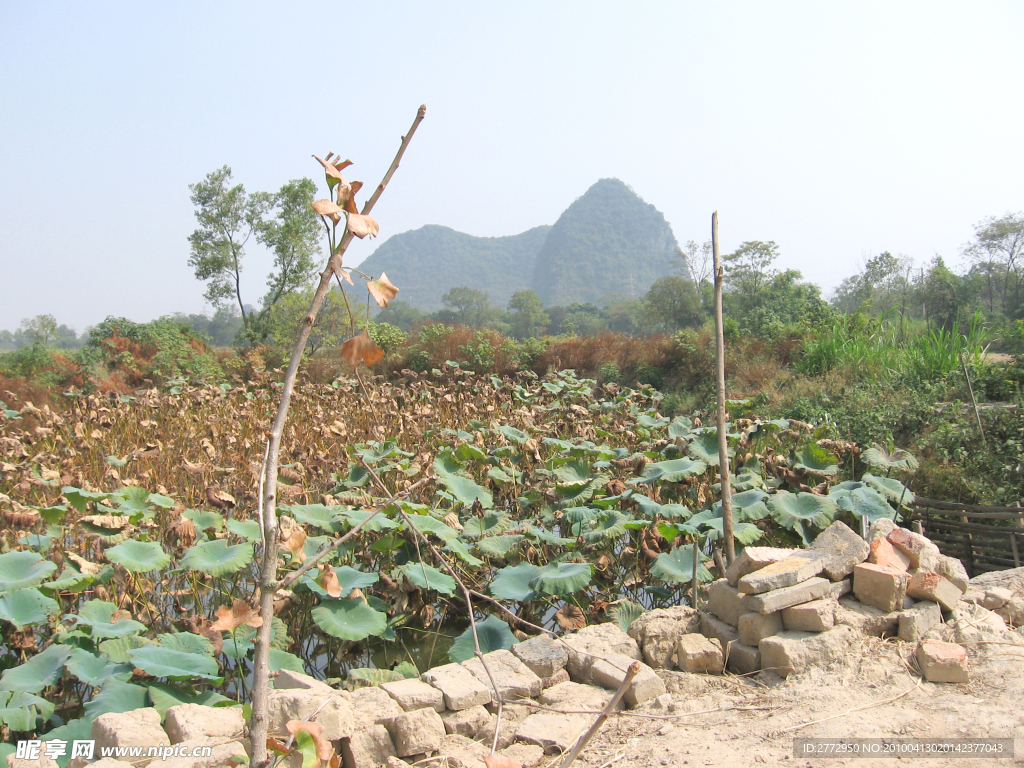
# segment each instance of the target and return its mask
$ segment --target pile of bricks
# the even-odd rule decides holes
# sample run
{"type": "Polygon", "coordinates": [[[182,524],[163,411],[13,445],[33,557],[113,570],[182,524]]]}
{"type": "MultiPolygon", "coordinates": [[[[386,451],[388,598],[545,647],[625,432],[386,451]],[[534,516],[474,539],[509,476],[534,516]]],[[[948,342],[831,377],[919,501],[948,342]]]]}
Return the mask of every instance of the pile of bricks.
{"type": "Polygon", "coordinates": [[[748,547],[737,557],[723,578],[710,585],[707,609],[701,613],[701,633],[720,641],[728,668],[738,674],[750,674],[765,668],[783,676],[840,659],[861,635],[893,636],[918,645],[917,660],[929,682],[966,682],[966,656],[958,645],[930,640],[923,642],[925,632],[944,621],[943,613],[956,607],[968,585],[968,577],[960,561],[941,555],[937,547],[925,537],[884,519],[874,522],[866,540],[839,521],[828,527],[806,550],[748,547]]]}

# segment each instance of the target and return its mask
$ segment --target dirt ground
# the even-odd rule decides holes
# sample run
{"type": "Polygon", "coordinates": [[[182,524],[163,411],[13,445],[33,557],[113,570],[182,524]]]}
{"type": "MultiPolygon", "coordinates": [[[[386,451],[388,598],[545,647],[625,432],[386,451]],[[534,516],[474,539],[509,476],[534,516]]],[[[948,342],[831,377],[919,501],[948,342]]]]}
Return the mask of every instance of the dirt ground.
{"type": "Polygon", "coordinates": [[[667,709],[656,705],[645,711],[666,719],[643,719],[619,715],[607,723],[577,760],[581,766],[627,768],[674,766],[711,766],[730,768],[765,765],[808,766],[886,766],[907,765],[975,768],[1024,764],[1024,645],[996,643],[980,645],[972,651],[971,683],[960,685],[924,683],[913,662],[914,645],[868,638],[859,652],[828,668],[813,669],[785,680],[767,671],[752,678],[692,676],[681,673],[663,673],[673,700],[667,709]],[[1015,758],[794,758],[794,740],[798,738],[1014,738],[1015,758]]]}

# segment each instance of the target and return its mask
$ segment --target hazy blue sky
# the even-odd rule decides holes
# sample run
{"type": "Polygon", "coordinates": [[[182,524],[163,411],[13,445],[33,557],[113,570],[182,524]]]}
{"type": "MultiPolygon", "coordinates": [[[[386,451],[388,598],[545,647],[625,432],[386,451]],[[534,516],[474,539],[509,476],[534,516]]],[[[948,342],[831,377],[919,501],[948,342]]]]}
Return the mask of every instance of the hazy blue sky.
{"type": "MultiPolygon", "coordinates": [[[[381,226],[381,240],[360,242],[348,252],[355,264],[391,235],[436,222],[476,235],[506,235],[551,222],[598,178],[617,176],[665,214],[680,242],[709,237],[711,211],[718,209],[724,251],[752,238],[779,242],[783,267],[797,268],[828,291],[883,249],[926,260],[938,252],[953,264],[981,218],[1024,209],[1024,5],[1014,2],[705,3],[539,2],[495,3],[295,2],[36,3],[0,1],[0,328],[13,329],[22,318],[46,312],[79,329],[114,313],[143,321],[174,311],[203,312],[202,289],[186,264],[194,221],[187,185],[225,163],[249,190],[273,190],[292,177],[324,178],[311,153],[337,152],[355,161],[349,176],[375,187],[421,102],[429,110],[401,168],[374,213],[381,226]]],[[[243,291],[251,303],[261,296],[269,258],[252,250],[243,291]]]]}

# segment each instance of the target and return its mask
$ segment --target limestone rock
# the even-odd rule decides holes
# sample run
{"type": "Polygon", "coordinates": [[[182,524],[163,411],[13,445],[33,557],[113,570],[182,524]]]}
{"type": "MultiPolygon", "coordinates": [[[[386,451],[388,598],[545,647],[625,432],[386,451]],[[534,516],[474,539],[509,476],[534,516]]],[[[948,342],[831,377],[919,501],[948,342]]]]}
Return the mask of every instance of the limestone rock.
{"type": "Polygon", "coordinates": [[[739,639],[740,643],[749,646],[757,646],[763,638],[776,634],[783,630],[782,611],[765,614],[754,612],[749,612],[740,616],[738,627],[739,639]]]}
{"type": "Polygon", "coordinates": [[[437,711],[430,706],[405,712],[387,720],[386,726],[392,737],[397,755],[403,757],[436,751],[440,749],[445,737],[445,725],[437,711]]]}
{"type": "Polygon", "coordinates": [[[470,738],[476,738],[477,733],[489,724],[491,715],[484,706],[479,705],[453,712],[441,713],[441,718],[448,734],[456,734],[470,738]]]}
{"type": "Polygon", "coordinates": [[[323,737],[331,741],[351,736],[355,729],[356,715],[347,698],[333,694],[325,694],[303,689],[270,690],[268,700],[268,723],[271,734],[286,735],[286,723],[291,720],[306,720],[317,710],[314,720],[323,726],[323,737]]]}
{"type": "Polygon", "coordinates": [[[747,594],[744,600],[748,610],[764,614],[774,613],[799,604],[824,597],[832,590],[832,584],[829,580],[819,577],[812,577],[800,583],[758,594],[747,594]]]}
{"type": "Polygon", "coordinates": [[[387,719],[400,714],[405,710],[387,693],[378,686],[366,686],[357,689],[350,694],[349,701],[353,708],[356,718],[356,729],[376,724],[381,724],[387,719]]]}
{"type": "Polygon", "coordinates": [[[744,594],[728,583],[727,579],[720,579],[711,583],[708,588],[708,610],[720,619],[734,627],[738,625],[739,616],[748,611],[744,601],[744,594]]]}
{"type": "Polygon", "coordinates": [[[689,673],[721,674],[724,668],[724,660],[722,646],[701,634],[688,634],[680,638],[677,650],[677,662],[680,668],[689,673]]]}
{"type": "Polygon", "coordinates": [[[122,713],[108,713],[98,716],[92,726],[91,736],[95,743],[95,754],[100,756],[102,748],[133,746],[153,747],[162,744],[170,744],[170,740],[161,725],[161,716],[155,708],[142,708],[122,713]]]}
{"type": "Polygon", "coordinates": [[[538,699],[540,704],[554,708],[570,710],[587,710],[600,711],[606,706],[612,694],[602,688],[570,682],[566,682],[551,687],[542,692],[538,699]]]}
{"type": "Polygon", "coordinates": [[[967,683],[969,679],[966,650],[958,644],[927,640],[921,642],[917,648],[916,657],[918,663],[926,680],[935,683],[967,683]]]}
{"type": "Polygon", "coordinates": [[[516,740],[541,747],[547,754],[555,754],[567,751],[582,733],[588,729],[592,721],[591,716],[540,712],[529,716],[520,723],[515,734],[516,740]]]}
{"type": "Polygon", "coordinates": [[[564,638],[568,653],[568,671],[572,680],[585,684],[590,682],[589,677],[590,669],[596,657],[607,657],[620,655],[639,660],[643,657],[635,640],[613,623],[605,623],[588,626],[564,638]]]}
{"type": "MultiPolygon", "coordinates": [[[[738,642],[738,631],[732,626],[712,615],[701,611],[700,616],[700,633],[706,637],[717,640],[723,649],[730,642],[738,642]]],[[[677,657],[677,664],[680,662],[677,657]]]]}
{"type": "Polygon", "coordinates": [[[856,638],[856,631],[850,626],[837,626],[830,631],[819,633],[810,633],[795,631],[785,631],[777,635],[764,639],[759,645],[762,668],[771,670],[783,677],[804,671],[812,666],[825,666],[845,656],[853,645],[856,638]]]}
{"type": "Polygon", "coordinates": [[[436,762],[431,765],[444,766],[447,762],[447,768],[485,768],[485,759],[490,753],[490,747],[467,737],[457,734],[449,734],[444,739],[440,750],[447,760],[443,762],[436,762]]]}
{"type": "Polygon", "coordinates": [[[886,537],[889,533],[898,528],[898,526],[892,519],[886,518],[880,518],[872,523],[869,529],[868,540],[869,544],[877,539],[886,537]]]}
{"type": "Polygon", "coordinates": [[[846,625],[852,627],[862,634],[875,637],[892,636],[897,633],[900,612],[886,612],[872,606],[865,605],[850,597],[839,600],[839,606],[836,611],[835,621],[836,625],[846,625]]]}
{"type": "Polygon", "coordinates": [[[395,746],[389,731],[384,725],[374,724],[361,727],[350,737],[341,741],[341,752],[344,768],[375,768],[382,763],[386,763],[388,758],[396,755],[395,746]]]}
{"type": "MultiPolygon", "coordinates": [[[[506,650],[499,650],[483,655],[487,667],[503,700],[535,697],[542,689],[542,679],[535,674],[513,654],[506,650]]],[[[491,691],[490,679],[480,659],[472,658],[462,663],[473,675],[491,691]]]]}
{"type": "Polygon", "coordinates": [[[244,764],[248,759],[247,753],[242,743],[238,741],[211,744],[211,740],[206,738],[189,739],[176,745],[179,749],[189,749],[189,756],[170,757],[164,760],[156,760],[149,764],[161,768],[220,768],[224,766],[244,764]],[[210,754],[206,756],[199,756],[197,750],[205,747],[210,747],[210,754]]]}
{"type": "Polygon", "coordinates": [[[826,560],[823,572],[832,581],[839,581],[852,573],[854,566],[863,562],[868,556],[870,549],[868,543],[841,521],[836,521],[818,535],[808,550],[824,553],[826,560]]]}
{"type": "MultiPolygon", "coordinates": [[[[8,755],[4,764],[10,768],[59,768],[58,763],[54,760],[45,754],[45,741],[39,748],[38,757],[30,759],[28,758],[19,758],[14,754],[8,755]]],[[[126,763],[119,761],[111,761],[117,764],[113,768],[125,768],[126,763]]]]}
{"type": "MultiPolygon", "coordinates": [[[[498,734],[497,743],[497,748],[502,749],[508,746],[514,741],[517,728],[520,723],[533,713],[534,709],[529,705],[534,702],[527,700],[505,703],[501,720],[501,729],[498,734]]],[[[483,743],[490,744],[494,738],[494,730],[498,720],[494,714],[497,710],[495,703],[487,706],[492,713],[491,721],[484,728],[479,731],[476,738],[483,743]]]]}
{"type": "Polygon", "coordinates": [[[164,728],[172,745],[194,739],[227,739],[242,735],[245,728],[245,721],[240,707],[212,707],[193,704],[184,704],[170,707],[166,712],[164,728]]]}
{"type": "Polygon", "coordinates": [[[951,610],[960,600],[962,592],[947,579],[935,572],[920,570],[912,575],[907,585],[906,594],[916,599],[934,601],[947,610],[951,610]]]}
{"type": "Polygon", "coordinates": [[[885,612],[889,612],[902,608],[908,580],[907,573],[889,567],[865,563],[856,566],[854,570],[853,592],[861,603],[875,607],[885,612]]]}
{"type": "Polygon", "coordinates": [[[910,558],[901,551],[896,549],[885,537],[881,537],[871,542],[870,546],[869,563],[905,572],[909,570],[911,566],[910,558]]]}
{"type": "Polygon", "coordinates": [[[962,592],[966,591],[969,582],[969,578],[965,568],[959,559],[943,555],[939,556],[935,571],[947,579],[962,592]]]}
{"type": "Polygon", "coordinates": [[[785,629],[790,630],[821,632],[833,628],[835,624],[835,614],[838,607],[838,601],[831,598],[826,598],[812,601],[788,608],[782,611],[782,618],[785,629]]]}
{"type": "Polygon", "coordinates": [[[797,553],[800,550],[765,547],[745,547],[726,570],[726,578],[730,586],[737,587],[739,579],[748,574],[761,569],[773,563],[797,553]]]}
{"type": "Polygon", "coordinates": [[[325,683],[307,675],[288,670],[281,670],[273,679],[273,687],[278,690],[291,689],[302,689],[311,690],[320,693],[325,693],[336,694],[340,692],[325,683]]]}
{"type": "Polygon", "coordinates": [[[742,577],[738,583],[738,590],[745,594],[754,595],[797,585],[810,579],[823,571],[828,561],[827,557],[820,552],[804,550],[742,577]]]}
{"type": "Polygon", "coordinates": [[[916,604],[912,607],[899,613],[899,621],[898,638],[906,642],[917,643],[933,627],[942,622],[941,608],[936,602],[924,601],[916,604]]]}
{"type": "Polygon", "coordinates": [[[675,665],[675,651],[680,635],[699,631],[700,619],[696,609],[686,606],[677,606],[666,609],[657,609],[646,612],[630,625],[628,633],[641,647],[645,662],[654,669],[671,668],[675,665]]]}
{"type": "Polygon", "coordinates": [[[419,679],[406,679],[382,684],[380,688],[389,695],[407,712],[420,709],[429,708],[439,712],[445,709],[444,695],[438,688],[419,679]]]}
{"type": "Polygon", "coordinates": [[[900,550],[910,558],[912,568],[917,569],[934,570],[938,565],[941,556],[937,546],[924,536],[903,528],[898,527],[889,532],[887,538],[893,546],[900,550]]]}
{"type": "Polygon", "coordinates": [[[729,644],[726,666],[733,673],[739,675],[749,675],[761,669],[761,655],[759,647],[745,645],[738,642],[729,644]]]}
{"type": "Polygon", "coordinates": [[[557,671],[554,675],[542,679],[542,689],[546,689],[564,682],[568,682],[571,679],[567,670],[563,668],[557,671]]]}
{"type": "Polygon", "coordinates": [[[542,678],[551,678],[568,663],[568,651],[560,642],[545,635],[540,635],[514,645],[511,650],[533,673],[542,678]]]}
{"type": "MultiPolygon", "coordinates": [[[[663,682],[648,665],[638,662],[640,667],[629,688],[625,691],[623,699],[630,708],[639,704],[664,694],[666,690],[663,682]]],[[[614,655],[609,657],[596,660],[591,667],[590,676],[593,684],[613,690],[618,689],[624,680],[628,668],[635,660],[625,656],[614,655]]],[[[705,640],[702,635],[694,635],[705,640]]]]}
{"type": "Polygon", "coordinates": [[[450,710],[462,710],[485,704],[491,701],[491,692],[489,688],[461,664],[447,664],[430,669],[422,675],[422,680],[436,688],[443,694],[444,705],[450,710]]]}

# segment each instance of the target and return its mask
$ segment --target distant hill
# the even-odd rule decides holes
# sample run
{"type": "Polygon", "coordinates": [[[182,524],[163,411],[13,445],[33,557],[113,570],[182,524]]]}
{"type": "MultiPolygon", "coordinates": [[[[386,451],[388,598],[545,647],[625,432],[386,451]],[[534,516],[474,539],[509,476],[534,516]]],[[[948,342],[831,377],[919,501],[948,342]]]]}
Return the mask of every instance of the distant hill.
{"type": "Polygon", "coordinates": [[[627,185],[616,179],[600,179],[562,214],[554,226],[539,226],[517,235],[501,237],[476,237],[443,226],[429,225],[388,238],[358,268],[374,276],[384,272],[401,288],[399,298],[427,312],[441,309],[441,298],[451,287],[466,286],[488,292],[491,305],[504,308],[514,292],[532,287],[548,305],[593,301],[613,292],[632,297],[642,296],[657,278],[671,273],[677,243],[662,214],[637,196],[627,185]]]}
{"type": "Polygon", "coordinates": [[[535,264],[532,286],[546,305],[567,305],[573,302],[594,302],[607,294],[618,293],[630,298],[642,296],[657,279],[672,272],[672,259],[676,252],[677,242],[663,215],[652,205],[645,203],[631,188],[617,179],[601,179],[565,210],[549,232],[535,264]]]}

